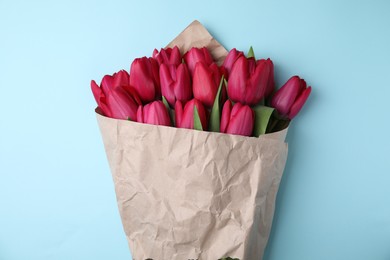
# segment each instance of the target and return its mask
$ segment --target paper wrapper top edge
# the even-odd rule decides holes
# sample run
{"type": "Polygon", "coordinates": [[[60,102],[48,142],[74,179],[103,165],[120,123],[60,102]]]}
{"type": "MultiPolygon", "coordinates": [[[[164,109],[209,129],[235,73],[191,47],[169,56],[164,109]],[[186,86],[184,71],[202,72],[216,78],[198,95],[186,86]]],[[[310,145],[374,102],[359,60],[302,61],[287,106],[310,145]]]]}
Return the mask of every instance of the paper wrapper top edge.
{"type": "Polygon", "coordinates": [[[100,122],[107,122],[104,124],[108,124],[112,125],[115,121],[115,124],[118,123],[122,125],[136,125],[140,127],[144,127],[146,132],[147,131],[154,127],[161,128],[166,128],[171,129],[175,131],[182,131],[190,133],[194,131],[199,132],[199,134],[214,135],[225,135],[244,140],[248,140],[253,139],[254,143],[258,140],[265,139],[271,139],[280,141],[284,143],[288,132],[288,127],[284,129],[277,132],[262,135],[259,137],[250,137],[238,135],[234,135],[223,133],[212,132],[206,131],[201,131],[190,129],[180,128],[165,126],[153,125],[135,122],[130,121],[126,120],[115,119],[104,116],[101,114],[98,108],[96,108],[95,111],[100,127],[101,126],[100,122]]]}

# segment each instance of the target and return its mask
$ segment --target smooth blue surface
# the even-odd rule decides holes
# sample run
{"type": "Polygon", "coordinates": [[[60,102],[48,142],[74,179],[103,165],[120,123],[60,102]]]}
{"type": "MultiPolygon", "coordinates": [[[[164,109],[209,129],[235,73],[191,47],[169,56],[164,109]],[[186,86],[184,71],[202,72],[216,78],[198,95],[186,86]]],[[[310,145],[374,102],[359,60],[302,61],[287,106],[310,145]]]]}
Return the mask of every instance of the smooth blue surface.
{"type": "Polygon", "coordinates": [[[200,20],[225,47],[246,50],[252,44],[258,57],[272,57],[276,67],[276,81],[279,86],[291,76],[297,74],[305,78],[313,88],[313,93],[302,112],[292,124],[288,138],[290,153],[277,201],[275,220],[265,260],[390,260],[390,143],[389,139],[390,59],[390,1],[252,1],[229,3],[225,1],[75,1],[30,1],[0,0],[0,259],[5,260],[20,260],[69,259],[76,260],[131,259],[116,205],[114,189],[93,109],[95,105],[89,86],[91,78],[99,81],[104,74],[110,74],[122,68],[129,69],[130,63],[135,57],[150,55],[155,47],[163,47],[194,19],[200,20]]]}

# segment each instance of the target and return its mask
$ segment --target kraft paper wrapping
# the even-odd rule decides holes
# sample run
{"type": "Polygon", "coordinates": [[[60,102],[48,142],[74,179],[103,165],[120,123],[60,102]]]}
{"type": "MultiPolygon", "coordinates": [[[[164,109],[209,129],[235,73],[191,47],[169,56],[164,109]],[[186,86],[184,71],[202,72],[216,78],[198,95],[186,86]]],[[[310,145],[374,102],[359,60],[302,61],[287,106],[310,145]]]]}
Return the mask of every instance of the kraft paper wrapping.
{"type": "MultiPolygon", "coordinates": [[[[276,196],[287,157],[287,145],[284,141],[288,129],[275,133],[263,135],[258,138],[142,124],[130,121],[113,119],[101,116],[97,108],[97,117],[114,182],[118,206],[127,240],[134,260],[152,259],[157,260],[185,260],[189,259],[216,260],[227,256],[236,257],[242,260],[255,260],[262,259],[272,225],[276,196]]],[[[194,46],[208,46],[215,59],[222,61],[227,52],[207,31],[199,22],[195,21],[180,34],[170,45],[178,44],[183,52],[194,46]]]]}
{"type": "Polygon", "coordinates": [[[199,21],[195,20],[185,29],[171,42],[169,43],[167,47],[174,47],[175,45],[179,48],[181,53],[184,54],[185,52],[193,47],[197,47],[199,48],[203,47],[207,47],[217,64],[221,65],[228,53],[226,49],[218,42],[214,39],[206,29],[199,21]]]}
{"type": "Polygon", "coordinates": [[[147,259],[176,260],[196,259],[217,260],[225,255],[247,260],[261,259],[269,236],[274,211],[275,199],[287,157],[287,146],[283,141],[263,136],[256,138],[143,124],[122,120],[111,119],[97,114],[98,120],[114,182],[119,210],[132,255],[135,260],[147,259]]]}

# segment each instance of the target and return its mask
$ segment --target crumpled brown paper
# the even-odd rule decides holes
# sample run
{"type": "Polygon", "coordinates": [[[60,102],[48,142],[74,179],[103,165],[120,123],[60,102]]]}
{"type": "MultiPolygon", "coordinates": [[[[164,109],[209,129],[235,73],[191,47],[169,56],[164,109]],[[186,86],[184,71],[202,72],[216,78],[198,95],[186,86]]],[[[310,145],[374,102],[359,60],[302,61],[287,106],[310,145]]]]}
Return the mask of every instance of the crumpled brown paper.
{"type": "Polygon", "coordinates": [[[182,55],[188,50],[193,47],[199,47],[197,48],[205,47],[209,50],[214,59],[218,65],[222,65],[223,61],[228,53],[226,49],[218,42],[214,39],[206,29],[199,21],[195,20],[176,37],[173,41],[169,43],[167,47],[171,47],[178,46],[182,55]]]}
{"type": "MultiPolygon", "coordinates": [[[[150,258],[156,260],[185,260],[189,259],[214,260],[228,256],[246,260],[261,260],[269,236],[274,212],[275,200],[287,157],[287,145],[284,141],[288,129],[276,133],[263,135],[258,138],[150,125],[104,117],[97,111],[97,117],[114,182],[119,210],[132,255],[134,260],[142,260],[150,258]]],[[[222,61],[227,52],[207,31],[199,22],[195,21],[180,34],[169,46],[178,45],[183,53],[193,46],[207,46],[216,60],[222,61]]]]}

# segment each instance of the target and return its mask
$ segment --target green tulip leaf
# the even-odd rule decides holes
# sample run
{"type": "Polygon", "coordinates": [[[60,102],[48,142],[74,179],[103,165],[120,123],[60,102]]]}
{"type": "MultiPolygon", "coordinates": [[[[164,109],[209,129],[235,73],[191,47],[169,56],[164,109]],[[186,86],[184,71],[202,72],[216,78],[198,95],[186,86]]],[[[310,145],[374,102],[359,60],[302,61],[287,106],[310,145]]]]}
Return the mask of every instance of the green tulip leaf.
{"type": "Polygon", "coordinates": [[[209,124],[209,130],[213,132],[220,132],[220,127],[221,107],[221,94],[223,85],[226,80],[225,81],[224,76],[222,76],[217,93],[216,97],[215,98],[213,106],[211,111],[209,124]]]}
{"type": "Polygon", "coordinates": [[[252,58],[252,56],[255,60],[255,56],[254,51],[252,46],[251,46],[248,52],[247,57],[248,58],[252,58]]]}
{"type": "Polygon", "coordinates": [[[170,107],[169,104],[164,96],[162,96],[162,100],[167,109],[171,108],[170,107]]]}
{"type": "Polygon", "coordinates": [[[170,106],[165,97],[163,96],[162,95],[162,100],[167,109],[171,120],[172,126],[175,126],[175,117],[174,110],[170,108],[170,106]]]}
{"type": "Polygon", "coordinates": [[[194,108],[194,129],[197,130],[203,131],[203,129],[201,121],[199,116],[197,107],[195,105],[194,108]]]}
{"type": "Polygon", "coordinates": [[[255,114],[254,131],[254,135],[255,137],[259,137],[261,135],[266,133],[267,127],[270,121],[271,116],[274,111],[274,108],[260,105],[253,108],[255,114]]]}

